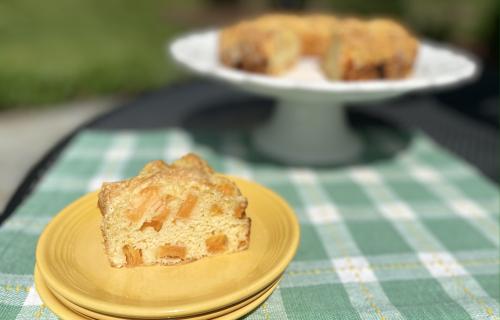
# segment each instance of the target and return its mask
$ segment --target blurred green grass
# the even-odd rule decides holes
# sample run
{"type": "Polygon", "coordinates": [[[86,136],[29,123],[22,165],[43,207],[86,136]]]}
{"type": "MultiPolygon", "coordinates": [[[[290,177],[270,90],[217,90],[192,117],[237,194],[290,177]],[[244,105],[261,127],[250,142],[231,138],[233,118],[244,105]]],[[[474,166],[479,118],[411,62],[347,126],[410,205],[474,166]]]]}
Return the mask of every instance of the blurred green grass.
{"type": "MultiPolygon", "coordinates": [[[[244,1],[240,0],[68,0],[0,0],[0,109],[22,106],[41,106],[70,99],[118,93],[131,94],[156,88],[180,77],[179,71],[166,56],[164,46],[168,40],[186,30],[224,24],[271,9],[279,9],[278,3],[288,1],[265,0],[244,1]]],[[[484,58],[497,62],[498,52],[498,0],[440,0],[391,0],[370,2],[363,0],[300,0],[300,9],[367,15],[389,15],[406,22],[419,35],[467,47],[484,58]]]]}
{"type": "Polygon", "coordinates": [[[168,1],[105,0],[54,0],[48,1],[26,0],[2,0],[0,4],[0,109],[15,106],[48,104],[69,98],[91,96],[119,92],[132,93],[157,87],[176,77],[175,67],[166,59],[164,47],[166,41],[182,29],[168,22],[163,15],[167,9],[168,1]]]}

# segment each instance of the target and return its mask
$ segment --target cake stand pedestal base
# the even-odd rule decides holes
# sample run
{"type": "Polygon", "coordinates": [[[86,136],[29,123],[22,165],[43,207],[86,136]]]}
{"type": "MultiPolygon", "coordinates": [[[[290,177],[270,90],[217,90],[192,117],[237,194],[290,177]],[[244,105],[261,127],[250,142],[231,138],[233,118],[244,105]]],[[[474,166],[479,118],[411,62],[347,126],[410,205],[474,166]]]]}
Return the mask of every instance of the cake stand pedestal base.
{"type": "Polygon", "coordinates": [[[345,108],[340,102],[324,101],[303,101],[280,99],[275,111],[267,123],[253,132],[253,142],[259,151],[281,162],[297,165],[307,164],[318,165],[345,163],[353,160],[361,154],[362,146],[358,137],[349,127],[346,120],[345,108]]]}

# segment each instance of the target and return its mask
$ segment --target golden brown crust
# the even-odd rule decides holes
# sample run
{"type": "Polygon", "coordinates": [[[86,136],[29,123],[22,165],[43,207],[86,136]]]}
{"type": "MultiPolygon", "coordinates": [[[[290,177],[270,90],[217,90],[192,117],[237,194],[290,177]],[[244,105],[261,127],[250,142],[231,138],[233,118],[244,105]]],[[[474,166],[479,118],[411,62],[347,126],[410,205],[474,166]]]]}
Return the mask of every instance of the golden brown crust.
{"type": "MultiPolygon", "coordinates": [[[[172,180],[181,183],[193,181],[212,187],[219,192],[226,196],[241,195],[234,182],[222,177],[215,182],[212,182],[210,176],[215,173],[212,168],[201,158],[193,154],[189,154],[174,162],[169,166],[159,159],[148,163],[137,177],[127,180],[109,183],[103,183],[98,196],[98,206],[103,216],[107,213],[113,198],[126,193],[130,193],[131,203],[132,205],[127,213],[130,217],[130,219],[136,221],[142,216],[147,209],[153,209],[158,210],[162,208],[165,203],[171,200],[170,195],[164,195],[160,197],[159,188],[167,181],[172,180]]],[[[190,194],[186,198],[185,206],[177,214],[180,218],[188,216],[190,210],[196,201],[195,196],[190,194]]]]}
{"type": "Polygon", "coordinates": [[[141,171],[140,170],[139,176],[146,176],[151,175],[164,170],[168,169],[168,166],[164,161],[160,160],[155,160],[148,162],[141,171]]]}
{"type": "Polygon", "coordinates": [[[190,153],[177,160],[172,163],[172,166],[180,168],[183,168],[195,170],[199,170],[207,174],[212,174],[214,173],[213,169],[209,166],[207,162],[198,156],[192,153],[190,153]]]}

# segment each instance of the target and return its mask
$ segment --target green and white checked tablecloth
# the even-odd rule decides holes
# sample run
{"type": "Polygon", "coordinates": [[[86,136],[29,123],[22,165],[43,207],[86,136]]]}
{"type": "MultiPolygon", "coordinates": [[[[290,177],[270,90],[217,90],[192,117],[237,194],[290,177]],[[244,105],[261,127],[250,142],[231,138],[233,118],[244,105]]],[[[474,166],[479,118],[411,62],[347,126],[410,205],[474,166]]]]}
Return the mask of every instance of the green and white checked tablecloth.
{"type": "MultiPolygon", "coordinates": [[[[135,175],[146,162],[153,159],[173,160],[189,151],[197,152],[208,160],[217,170],[254,180],[278,192],[293,206],[301,224],[301,243],[297,255],[287,270],[279,287],[261,307],[249,315],[247,319],[499,319],[499,197],[497,187],[485,180],[477,171],[448,153],[419,133],[411,133],[407,148],[388,158],[366,157],[366,162],[345,167],[315,169],[283,166],[262,159],[248,147],[248,137],[244,134],[221,135],[207,134],[190,134],[179,129],[161,131],[84,132],[78,135],[39,183],[34,192],[0,228],[0,319],[52,319],[57,318],[42,303],[33,286],[34,251],[39,236],[44,227],[59,210],[88,191],[96,189],[102,181],[115,180],[135,175]]],[[[374,131],[365,133],[366,144],[372,148],[391,148],[395,140],[391,133],[374,131]]]]}

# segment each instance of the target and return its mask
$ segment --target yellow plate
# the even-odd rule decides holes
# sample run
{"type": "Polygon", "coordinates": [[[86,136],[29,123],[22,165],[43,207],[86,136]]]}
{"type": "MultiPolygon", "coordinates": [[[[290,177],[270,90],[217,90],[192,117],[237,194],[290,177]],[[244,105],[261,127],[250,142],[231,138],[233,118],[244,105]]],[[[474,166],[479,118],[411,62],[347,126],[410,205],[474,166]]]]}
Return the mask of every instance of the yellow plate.
{"type": "Polygon", "coordinates": [[[37,264],[49,287],[71,302],[92,311],[115,316],[130,318],[154,318],[177,317],[210,312],[241,301],[260,292],[281,274],[294,256],[299,242],[299,225],[291,208],[275,193],[255,183],[232,177],[242,192],[248,199],[249,204],[247,212],[252,219],[252,229],[249,249],[242,252],[209,258],[179,266],[160,266],[117,269],[110,267],[104,251],[99,227],[101,216],[97,206],[97,193],[91,193],[79,199],[61,211],[46,228],[40,237],[36,253],[37,264]]]}
{"type": "MultiPolygon", "coordinates": [[[[35,266],[34,277],[34,281],[37,291],[45,305],[55,314],[62,319],[81,320],[96,319],[100,320],[109,319],[119,319],[121,318],[104,317],[101,314],[100,317],[91,317],[71,309],[61,302],[47,286],[39,270],[35,266]]],[[[218,315],[215,313],[210,315],[207,319],[224,320],[237,319],[249,313],[255,309],[267,299],[277,287],[280,279],[279,279],[254,298],[252,297],[250,302],[245,304],[240,307],[223,314],[218,315]]],[[[197,317],[190,318],[189,317],[179,319],[187,320],[202,319],[197,317]]]]}

